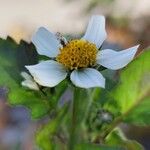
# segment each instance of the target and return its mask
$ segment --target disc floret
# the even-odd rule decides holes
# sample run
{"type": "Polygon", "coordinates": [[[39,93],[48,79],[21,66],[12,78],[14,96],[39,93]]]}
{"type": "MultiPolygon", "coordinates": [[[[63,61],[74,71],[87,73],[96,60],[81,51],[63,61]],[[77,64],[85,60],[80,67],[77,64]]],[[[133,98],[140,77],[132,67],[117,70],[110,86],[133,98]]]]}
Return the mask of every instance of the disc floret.
{"type": "Polygon", "coordinates": [[[64,47],[60,49],[60,53],[56,58],[57,61],[62,64],[67,68],[71,70],[75,69],[84,68],[90,67],[95,65],[96,61],[96,57],[98,50],[95,44],[89,42],[81,39],[82,40],[72,40],[67,43],[64,47]]]}

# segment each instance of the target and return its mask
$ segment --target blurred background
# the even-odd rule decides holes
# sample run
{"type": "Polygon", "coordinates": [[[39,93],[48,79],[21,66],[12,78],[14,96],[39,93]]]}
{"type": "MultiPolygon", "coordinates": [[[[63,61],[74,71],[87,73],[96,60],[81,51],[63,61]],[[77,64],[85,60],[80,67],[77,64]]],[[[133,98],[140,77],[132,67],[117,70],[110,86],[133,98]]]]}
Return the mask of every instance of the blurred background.
{"type": "MultiPolygon", "coordinates": [[[[9,34],[18,44],[21,39],[23,39],[29,43],[33,33],[41,26],[48,28],[51,32],[59,32],[63,34],[72,36],[77,37],[81,35],[85,31],[89,18],[94,14],[101,14],[106,16],[106,27],[108,35],[107,42],[104,43],[106,47],[112,46],[117,49],[130,47],[137,44],[140,44],[140,51],[150,45],[150,0],[56,0],[13,0],[0,0],[0,38],[6,38],[9,34]]],[[[6,95],[7,91],[5,88],[0,88],[0,150],[35,150],[34,137],[35,131],[41,121],[31,121],[29,111],[21,106],[13,108],[8,105],[6,99],[7,99],[6,95]]],[[[141,128],[137,127],[123,125],[128,137],[137,140],[144,145],[145,149],[148,150],[150,149],[150,127],[141,128]]]]}

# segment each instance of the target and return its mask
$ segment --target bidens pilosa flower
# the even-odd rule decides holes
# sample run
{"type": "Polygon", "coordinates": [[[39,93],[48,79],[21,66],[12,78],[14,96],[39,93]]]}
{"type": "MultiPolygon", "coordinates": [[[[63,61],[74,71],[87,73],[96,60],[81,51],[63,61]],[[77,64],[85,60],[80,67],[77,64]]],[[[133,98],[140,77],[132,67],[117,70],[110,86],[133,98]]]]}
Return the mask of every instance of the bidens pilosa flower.
{"type": "Polygon", "coordinates": [[[44,55],[52,59],[44,61],[36,65],[26,66],[26,67],[34,78],[37,83],[43,86],[50,87],[54,87],[67,77],[67,73],[70,75],[70,79],[74,85],[82,88],[101,87],[105,88],[105,79],[102,75],[96,68],[97,64],[103,66],[109,69],[116,70],[124,67],[133,59],[136,52],[139,46],[135,46],[128,49],[124,50],[118,52],[110,49],[100,50],[99,49],[106,38],[105,24],[105,20],[104,16],[95,15],[90,19],[85,35],[81,39],[77,39],[69,41],[64,40],[63,42],[54,34],[42,27],[38,29],[38,30],[33,36],[32,41],[36,47],[37,51],[40,55],[44,55]]]}

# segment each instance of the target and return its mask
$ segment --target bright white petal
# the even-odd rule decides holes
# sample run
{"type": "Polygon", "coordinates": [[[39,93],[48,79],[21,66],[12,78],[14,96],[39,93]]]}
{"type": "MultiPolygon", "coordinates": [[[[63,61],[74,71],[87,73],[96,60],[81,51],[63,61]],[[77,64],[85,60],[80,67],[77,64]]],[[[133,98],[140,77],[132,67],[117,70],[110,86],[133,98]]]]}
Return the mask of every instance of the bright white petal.
{"type": "Polygon", "coordinates": [[[74,85],[79,86],[77,87],[85,88],[100,87],[104,88],[105,86],[105,79],[100,72],[95,69],[89,68],[85,68],[87,69],[75,70],[71,73],[71,74],[70,78],[74,85]]]}
{"type": "Polygon", "coordinates": [[[43,86],[49,87],[53,87],[60,83],[60,82],[66,78],[67,74],[66,70],[63,67],[63,66],[55,61],[51,60],[47,61],[45,61],[38,64],[37,65],[27,66],[26,67],[34,78],[34,80],[38,83],[43,86]]]}
{"type": "Polygon", "coordinates": [[[125,67],[128,63],[132,61],[138,49],[139,45],[132,47],[125,50],[119,51],[118,52],[110,49],[103,50],[98,52],[97,59],[97,63],[109,69],[115,70],[125,67]]]}
{"type": "Polygon", "coordinates": [[[95,44],[98,47],[96,48],[100,48],[100,47],[106,38],[107,35],[105,29],[105,17],[103,16],[95,15],[94,17],[93,15],[89,22],[85,35],[83,36],[83,40],[84,39],[90,42],[95,44]]]}
{"type": "Polygon", "coordinates": [[[37,32],[33,35],[32,40],[32,41],[36,47],[37,48],[37,52],[41,55],[44,55],[50,57],[56,57],[59,52],[60,43],[59,42],[54,34],[50,32],[46,29],[44,27],[40,27],[42,28],[39,28],[37,32]]]}

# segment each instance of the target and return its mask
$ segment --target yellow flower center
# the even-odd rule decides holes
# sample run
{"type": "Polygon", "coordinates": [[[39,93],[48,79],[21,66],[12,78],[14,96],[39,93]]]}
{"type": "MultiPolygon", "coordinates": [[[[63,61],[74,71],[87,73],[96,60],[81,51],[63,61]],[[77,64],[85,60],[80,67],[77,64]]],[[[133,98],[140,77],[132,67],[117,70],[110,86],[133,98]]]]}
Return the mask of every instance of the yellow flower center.
{"type": "Polygon", "coordinates": [[[71,70],[81,68],[91,67],[91,66],[95,65],[96,61],[96,55],[98,51],[98,50],[95,44],[89,42],[85,40],[72,40],[68,42],[64,47],[60,49],[60,53],[56,58],[57,61],[62,64],[67,68],[71,70]]]}

